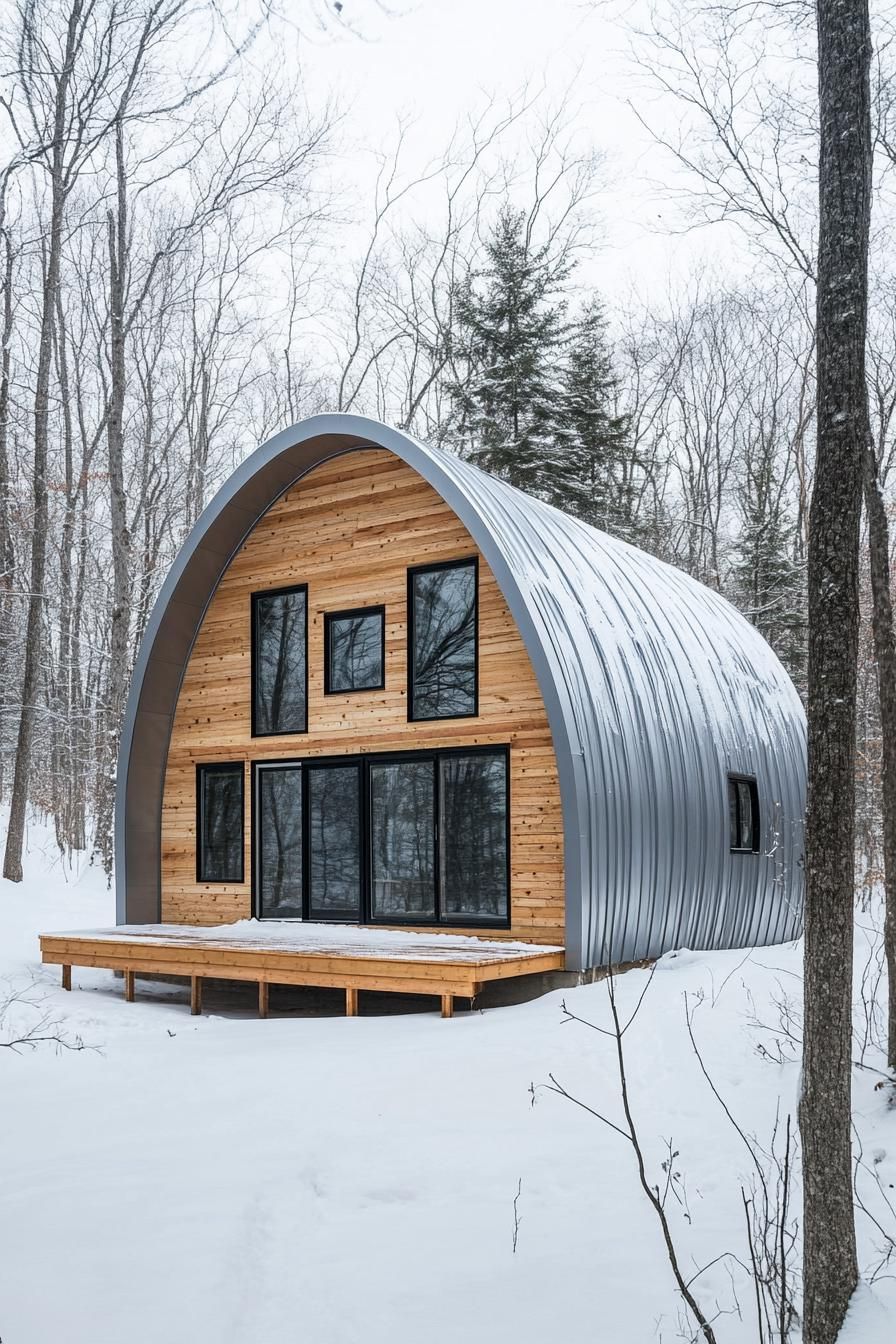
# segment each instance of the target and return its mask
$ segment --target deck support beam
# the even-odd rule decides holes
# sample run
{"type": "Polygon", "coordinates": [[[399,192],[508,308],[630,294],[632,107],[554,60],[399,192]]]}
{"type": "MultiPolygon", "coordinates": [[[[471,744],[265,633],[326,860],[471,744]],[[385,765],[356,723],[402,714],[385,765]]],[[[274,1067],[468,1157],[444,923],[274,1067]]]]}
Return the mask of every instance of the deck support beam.
{"type": "Polygon", "coordinates": [[[358,996],[359,992],[356,987],[346,987],[345,991],[346,1009],[345,1007],[346,1016],[352,1017],[357,1016],[359,1011],[358,1004],[359,1003],[358,996]]]}
{"type": "Polygon", "coordinates": [[[125,969],[123,973],[125,1001],[130,1002],[134,1002],[135,996],[135,973],[133,969],[125,969]]]}
{"type": "Polygon", "coordinates": [[[198,975],[191,975],[191,1015],[200,1015],[202,1010],[202,977],[198,975]]]}
{"type": "Polygon", "coordinates": [[[269,1004],[269,984],[265,981],[260,981],[258,985],[258,1014],[260,1018],[265,1018],[268,1016],[269,1004]]]}
{"type": "Polygon", "coordinates": [[[453,1017],[454,1007],[454,998],[453,994],[443,994],[441,997],[441,1014],[442,1018],[449,1018],[453,1017]]]}
{"type": "Polygon", "coordinates": [[[62,981],[61,981],[63,990],[70,991],[71,989],[71,965],[63,964],[61,968],[62,974],[62,981]]]}

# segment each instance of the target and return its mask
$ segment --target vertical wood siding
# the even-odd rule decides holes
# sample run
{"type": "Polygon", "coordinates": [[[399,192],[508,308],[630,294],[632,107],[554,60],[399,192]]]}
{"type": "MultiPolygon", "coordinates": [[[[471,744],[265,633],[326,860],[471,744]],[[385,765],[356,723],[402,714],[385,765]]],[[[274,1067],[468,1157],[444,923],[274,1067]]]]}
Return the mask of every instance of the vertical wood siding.
{"type": "Polygon", "coordinates": [[[557,944],[564,943],[563,829],[557,768],[545,708],[524,644],[489,567],[479,556],[479,714],[476,718],[419,723],[407,723],[407,567],[477,554],[477,547],[453,511],[413,469],[384,449],[354,451],[316,467],[264,515],[232,561],[214,594],[191,654],[177,704],[166,771],[162,820],[162,920],[208,925],[248,917],[251,912],[250,831],[250,761],[498,743],[511,744],[511,930],[488,930],[488,937],[510,937],[557,944]],[[252,592],[294,583],[308,584],[309,733],[252,739],[250,731],[250,600],[252,592]],[[242,884],[198,884],[195,875],[196,814],[194,769],[199,762],[245,761],[246,881],[242,884]],[[382,603],[386,606],[386,690],[324,696],[324,612],[382,603]]]}

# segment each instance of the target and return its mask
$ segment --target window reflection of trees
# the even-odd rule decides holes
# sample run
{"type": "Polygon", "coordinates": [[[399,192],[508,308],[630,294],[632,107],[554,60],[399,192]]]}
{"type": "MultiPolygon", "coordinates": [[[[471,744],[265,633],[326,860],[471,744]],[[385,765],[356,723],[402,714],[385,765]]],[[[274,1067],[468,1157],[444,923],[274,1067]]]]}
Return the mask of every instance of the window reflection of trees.
{"type": "Polygon", "coordinates": [[[422,762],[405,762],[372,766],[370,772],[371,804],[371,842],[373,907],[375,915],[411,915],[432,919],[435,913],[434,816],[434,769],[432,761],[422,762]]]}
{"type": "Polygon", "coordinates": [[[242,881],[243,845],[242,787],[243,783],[243,766],[236,766],[231,769],[212,768],[203,770],[201,781],[201,822],[202,828],[201,861],[201,881],[242,881]]]}
{"type": "Polygon", "coordinates": [[[255,656],[255,732],[270,733],[304,731],[306,727],[306,594],[301,591],[255,596],[256,639],[255,656]]]}
{"type": "Polygon", "coordinates": [[[507,828],[506,763],[503,755],[476,754],[468,756],[450,756],[442,759],[440,786],[441,881],[443,910],[448,917],[480,918],[489,917],[504,918],[507,914],[507,828]]]}
{"type": "Polygon", "coordinates": [[[331,618],[330,623],[330,691],[348,691],[379,687],[383,679],[382,654],[382,612],[372,614],[331,618]]]}
{"type": "Polygon", "coordinates": [[[414,573],[412,580],[413,608],[413,714],[415,718],[429,718],[476,713],[475,654],[476,568],[473,562],[453,567],[414,573]]]}
{"type": "Polygon", "coordinates": [[[299,919],[302,913],[302,781],[300,768],[266,768],[259,772],[259,799],[261,815],[260,873],[260,905],[263,915],[299,919]]]}
{"type": "Polygon", "coordinates": [[[309,799],[310,899],[312,919],[319,914],[338,914],[360,918],[360,828],[358,767],[317,767],[309,771],[309,799]]]}

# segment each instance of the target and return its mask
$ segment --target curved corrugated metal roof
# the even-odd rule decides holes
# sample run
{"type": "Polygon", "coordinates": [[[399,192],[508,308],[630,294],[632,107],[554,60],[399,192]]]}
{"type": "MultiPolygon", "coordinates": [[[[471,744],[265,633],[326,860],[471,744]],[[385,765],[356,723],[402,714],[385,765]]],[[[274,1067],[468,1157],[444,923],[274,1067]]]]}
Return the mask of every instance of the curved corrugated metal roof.
{"type": "Polygon", "coordinates": [[[122,737],[116,821],[119,920],[139,923],[159,918],[159,840],[165,756],[182,675],[208,602],[227,564],[257,520],[282,492],[318,463],[352,449],[373,446],[389,449],[420,473],[458,514],[489,564],[520,629],[543,694],[557,757],[564,818],[568,965],[575,968],[641,959],[675,947],[748,946],[796,937],[802,918],[802,825],[805,783],[805,719],[797,693],[776,656],[755,629],[726,601],[689,576],[408,435],[359,416],[325,415],[312,418],[271,438],[234,473],[197,522],[161,591],[138,657],[122,737]],[[761,853],[730,853],[728,845],[727,774],[755,775],[760,796],[761,853]]]}

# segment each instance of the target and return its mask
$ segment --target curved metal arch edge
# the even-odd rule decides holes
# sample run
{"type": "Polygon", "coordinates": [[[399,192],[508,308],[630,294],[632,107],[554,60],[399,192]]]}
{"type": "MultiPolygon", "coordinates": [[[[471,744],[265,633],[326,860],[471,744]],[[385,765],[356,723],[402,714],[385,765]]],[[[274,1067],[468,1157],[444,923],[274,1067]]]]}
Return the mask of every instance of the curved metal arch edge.
{"type": "Polygon", "coordinates": [[[156,922],[160,918],[162,796],[170,735],[182,679],[209,603],[232,558],[259,520],[280,496],[316,466],[333,457],[367,447],[388,449],[414,469],[435,489],[464,524],[491,569],[521,633],[544,700],[557,760],[563,819],[567,966],[582,970],[586,964],[583,945],[583,843],[589,827],[584,807],[585,779],[582,753],[572,747],[566,688],[555,679],[543,639],[510,564],[487,520],[438,458],[412,436],[361,416],[332,413],[314,416],[269,438],[237,468],[202,513],[171,567],[150,616],[136,660],[121,733],[115,807],[116,915],[118,923],[156,922]]]}

